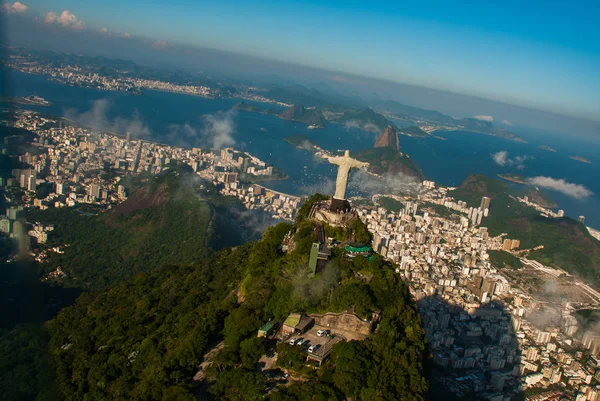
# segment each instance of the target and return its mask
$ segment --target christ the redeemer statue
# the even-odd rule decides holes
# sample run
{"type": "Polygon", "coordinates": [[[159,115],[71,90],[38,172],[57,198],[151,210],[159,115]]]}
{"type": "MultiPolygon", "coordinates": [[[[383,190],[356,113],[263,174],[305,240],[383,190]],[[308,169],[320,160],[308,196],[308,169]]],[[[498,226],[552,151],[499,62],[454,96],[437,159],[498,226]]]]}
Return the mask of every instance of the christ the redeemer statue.
{"type": "Polygon", "coordinates": [[[336,181],[336,189],[334,199],[343,200],[345,199],[346,188],[350,170],[352,168],[360,168],[365,167],[369,165],[369,163],[361,162],[357,160],[350,157],[349,150],[346,150],[344,156],[338,156],[334,157],[330,156],[326,156],[326,159],[332,164],[339,165],[336,181]]]}

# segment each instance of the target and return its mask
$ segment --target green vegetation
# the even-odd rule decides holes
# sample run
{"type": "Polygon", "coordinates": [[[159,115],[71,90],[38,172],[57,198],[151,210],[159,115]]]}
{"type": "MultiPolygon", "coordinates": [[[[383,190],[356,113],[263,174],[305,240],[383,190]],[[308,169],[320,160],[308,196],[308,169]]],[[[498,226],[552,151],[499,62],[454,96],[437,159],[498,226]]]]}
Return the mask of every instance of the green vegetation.
{"type": "Polygon", "coordinates": [[[488,196],[492,199],[489,217],[484,218],[482,225],[488,227],[490,235],[495,236],[506,232],[509,238],[521,240],[521,249],[533,248],[540,245],[544,245],[543,249],[531,252],[530,257],[544,264],[561,268],[571,273],[576,274],[596,285],[600,285],[600,242],[590,235],[584,225],[570,218],[550,219],[543,217],[534,209],[517,201],[512,194],[514,190],[500,180],[494,180],[482,175],[472,175],[463,182],[460,187],[448,194],[454,198],[465,201],[469,206],[478,207],[482,196],[488,196]]]}
{"type": "Polygon", "coordinates": [[[429,202],[422,202],[420,207],[421,211],[427,210],[427,211],[440,217],[449,218],[453,215],[458,214],[458,212],[449,209],[444,206],[429,202]]]}
{"type": "Polygon", "coordinates": [[[54,400],[53,376],[49,362],[46,354],[47,334],[44,328],[35,323],[19,324],[11,330],[0,330],[0,380],[0,387],[3,399],[8,400],[54,400]]]}
{"type": "Polygon", "coordinates": [[[523,265],[519,258],[505,251],[499,250],[490,250],[486,252],[489,254],[491,264],[497,268],[501,269],[506,267],[511,268],[516,270],[522,268],[523,265]]]}
{"type": "MultiPolygon", "coordinates": [[[[204,372],[208,382],[208,397],[215,400],[343,400],[352,396],[359,400],[424,400],[428,382],[423,376],[425,337],[419,313],[407,287],[388,263],[378,256],[369,261],[359,256],[351,261],[343,257],[343,251],[335,249],[329,265],[314,278],[306,277],[308,250],[316,237],[313,222],[305,218],[312,203],[325,197],[316,194],[300,211],[294,234],[295,250],[283,254],[279,244],[293,226],[285,223],[268,228],[260,241],[228,249],[186,266],[166,266],[137,274],[131,279],[108,290],[82,295],[74,306],[64,309],[48,325],[50,336],[49,350],[55,370],[57,398],[68,400],[98,400],[121,399],[144,400],[191,400],[200,387],[188,379],[195,374],[205,352],[221,340],[224,345],[204,372]],[[376,310],[382,311],[378,331],[362,342],[342,343],[333,348],[332,359],[316,370],[306,366],[296,347],[280,345],[278,365],[305,376],[306,381],[276,390],[266,396],[263,390],[267,379],[255,369],[258,359],[265,351],[264,339],[256,339],[256,331],[269,319],[281,322],[291,312],[343,311],[352,307],[361,316],[367,318],[376,310]],[[371,279],[366,283],[356,275],[357,271],[371,271],[371,279]]],[[[371,241],[363,224],[355,223],[348,229],[356,239],[371,241]]]]}
{"type": "Polygon", "coordinates": [[[251,104],[246,103],[243,101],[236,103],[231,109],[238,110],[252,112],[256,112],[260,113],[264,112],[264,110],[258,107],[251,104]]]}
{"type": "Polygon", "coordinates": [[[378,202],[379,205],[387,210],[391,212],[398,213],[404,208],[404,205],[399,201],[395,199],[387,197],[379,197],[378,202]]]}
{"type": "Polygon", "coordinates": [[[306,150],[310,152],[315,152],[315,146],[317,146],[311,139],[304,135],[292,135],[284,138],[284,141],[300,149],[306,150]]]}
{"type": "Polygon", "coordinates": [[[239,229],[234,229],[237,223],[236,213],[243,213],[242,206],[234,199],[207,194],[200,196],[194,187],[198,182],[190,181],[193,177],[171,172],[155,178],[132,194],[127,201],[98,216],[69,208],[30,212],[27,218],[31,221],[37,221],[56,226],[48,242],[48,247],[65,245],[63,253],[50,252],[49,263],[45,265],[48,271],[55,270],[59,265],[68,276],[63,285],[87,289],[104,289],[129,278],[137,272],[146,271],[168,264],[187,264],[203,260],[214,250],[244,242],[239,229]]]}
{"type": "Polygon", "coordinates": [[[370,172],[381,175],[386,173],[407,175],[422,181],[424,177],[420,169],[411,158],[391,148],[380,148],[373,148],[362,150],[352,155],[359,160],[371,163],[368,168],[370,172]]]}

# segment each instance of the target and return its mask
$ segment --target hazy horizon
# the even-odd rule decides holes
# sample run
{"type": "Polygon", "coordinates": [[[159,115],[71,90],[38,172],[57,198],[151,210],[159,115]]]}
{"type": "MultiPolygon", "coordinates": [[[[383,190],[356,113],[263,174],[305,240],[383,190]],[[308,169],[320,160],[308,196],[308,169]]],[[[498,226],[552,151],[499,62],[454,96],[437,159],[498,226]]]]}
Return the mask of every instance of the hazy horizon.
{"type": "MultiPolygon", "coordinates": [[[[100,21],[85,22],[76,16],[76,11],[57,11],[49,15],[45,9],[53,6],[15,2],[3,4],[5,23],[6,44],[12,46],[30,46],[35,48],[127,59],[143,65],[150,65],[173,69],[178,68],[212,77],[218,80],[227,79],[254,82],[263,86],[301,84],[325,92],[331,90],[346,96],[357,96],[369,105],[376,100],[394,100],[410,106],[439,111],[457,118],[480,116],[489,116],[497,127],[511,129],[518,127],[532,127],[560,134],[582,134],[590,139],[600,134],[600,115],[591,113],[571,113],[569,102],[565,100],[565,110],[544,107],[540,104],[526,104],[528,99],[519,99],[517,95],[512,102],[498,98],[492,93],[469,93],[467,84],[453,91],[435,84],[433,80],[431,85],[423,85],[420,80],[396,79],[380,74],[361,74],[349,69],[343,70],[327,65],[313,65],[309,62],[303,63],[296,60],[281,60],[247,49],[220,48],[218,40],[210,47],[165,41],[140,34],[95,27],[100,21]]],[[[593,110],[594,96],[588,104],[588,109],[593,110]]],[[[593,89],[596,82],[591,80],[588,90],[593,89]]],[[[73,10],[77,10],[76,5],[67,3],[73,10]]]]}

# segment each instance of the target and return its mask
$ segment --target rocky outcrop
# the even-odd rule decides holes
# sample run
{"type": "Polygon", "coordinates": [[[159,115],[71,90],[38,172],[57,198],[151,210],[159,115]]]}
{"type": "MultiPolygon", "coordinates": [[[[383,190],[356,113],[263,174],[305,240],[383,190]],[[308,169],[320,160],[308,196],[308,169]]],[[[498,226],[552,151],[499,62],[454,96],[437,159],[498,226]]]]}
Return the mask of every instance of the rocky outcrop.
{"type": "Polygon", "coordinates": [[[389,126],[383,129],[381,133],[377,139],[374,146],[376,148],[390,148],[399,151],[400,148],[399,143],[398,135],[396,131],[392,126],[389,126]]]}

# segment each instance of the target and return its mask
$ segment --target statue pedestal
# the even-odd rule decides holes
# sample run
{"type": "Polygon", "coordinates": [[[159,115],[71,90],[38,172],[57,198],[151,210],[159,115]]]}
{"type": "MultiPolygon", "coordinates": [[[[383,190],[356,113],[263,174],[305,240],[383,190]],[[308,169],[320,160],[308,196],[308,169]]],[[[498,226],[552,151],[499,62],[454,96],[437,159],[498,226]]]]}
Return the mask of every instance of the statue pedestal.
{"type": "Polygon", "coordinates": [[[345,199],[338,199],[334,197],[333,196],[331,203],[330,211],[335,213],[342,212],[349,212],[351,209],[350,203],[345,199]]]}

